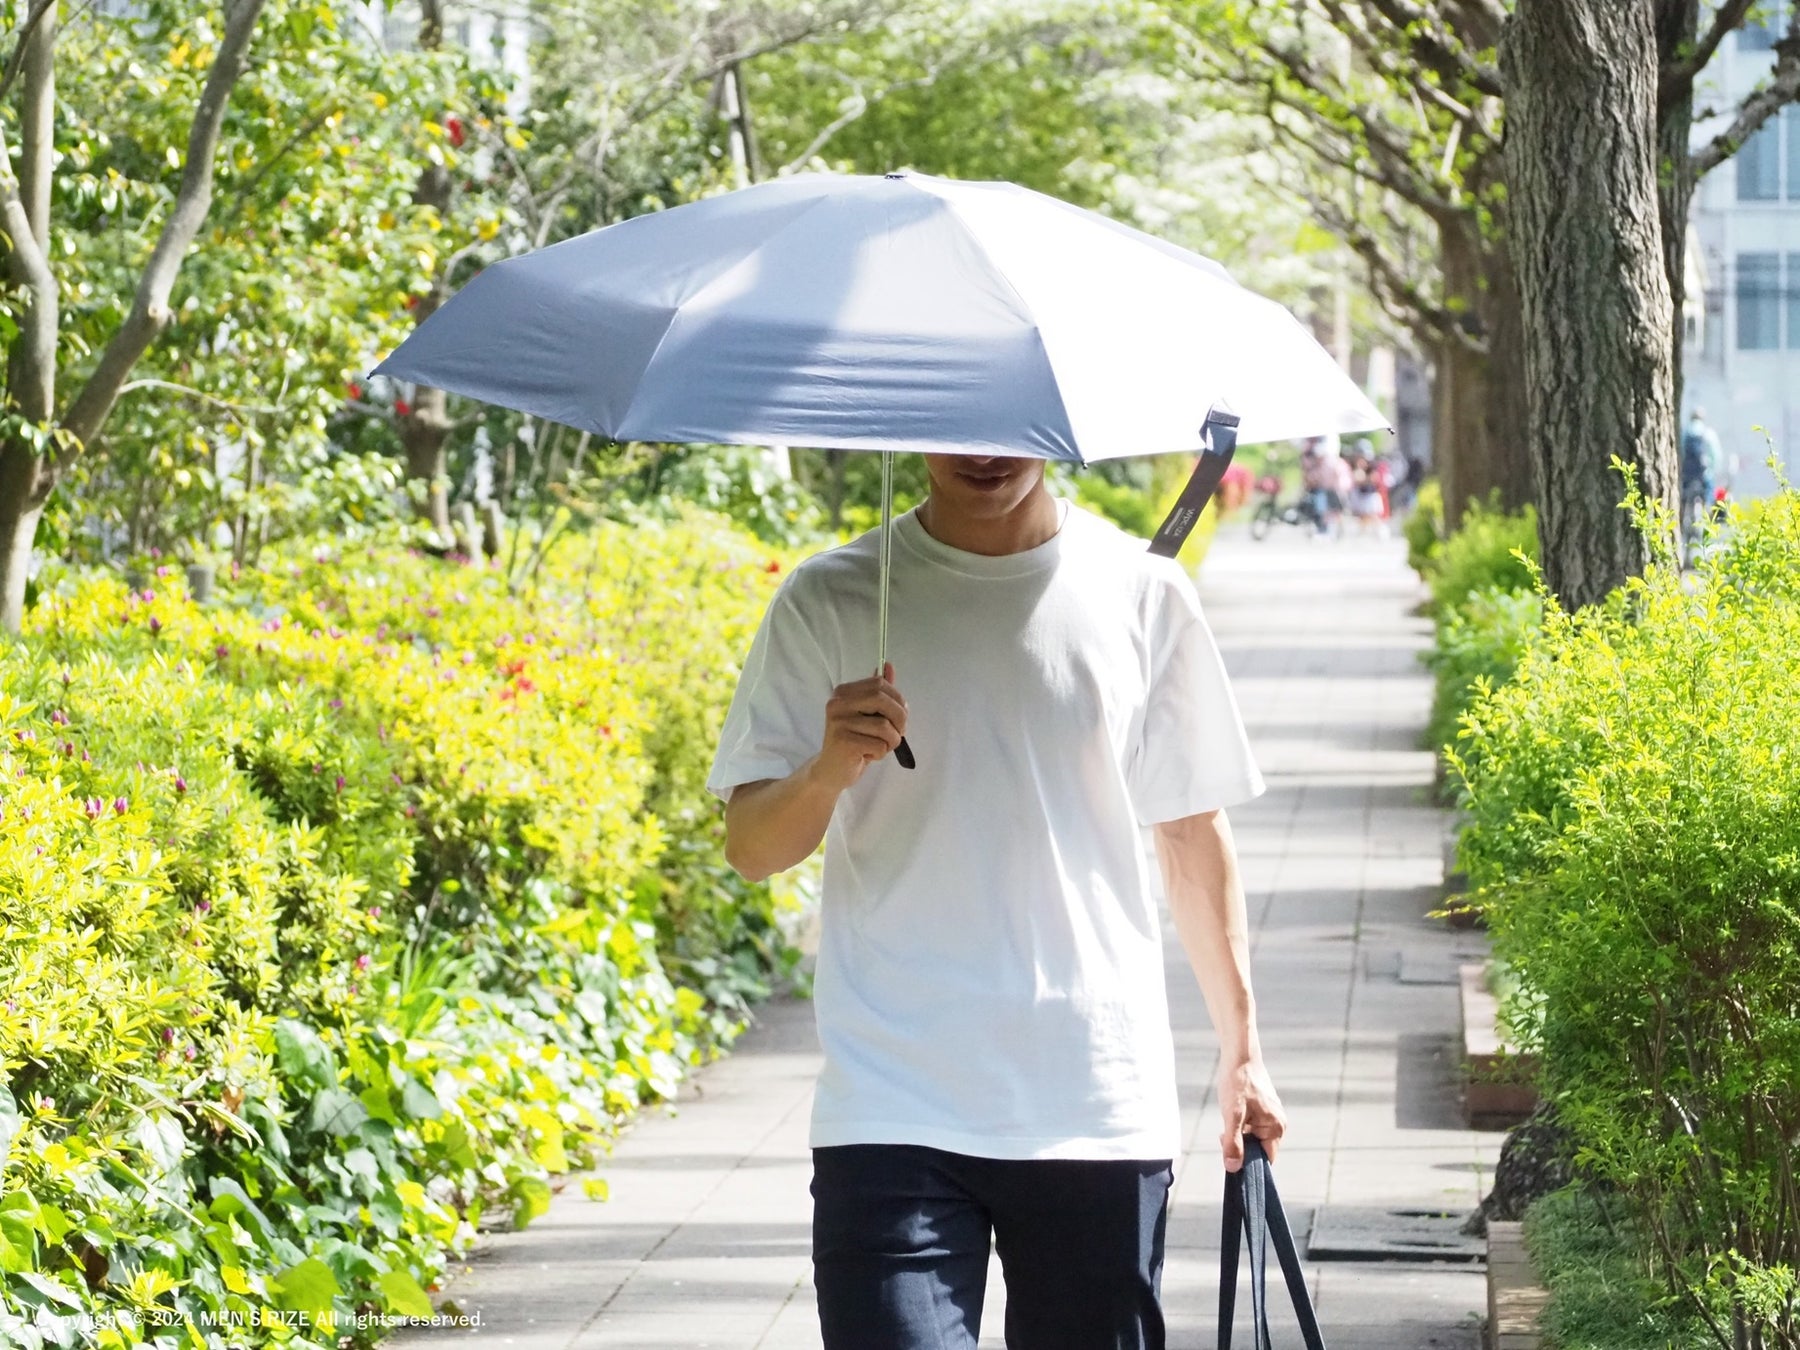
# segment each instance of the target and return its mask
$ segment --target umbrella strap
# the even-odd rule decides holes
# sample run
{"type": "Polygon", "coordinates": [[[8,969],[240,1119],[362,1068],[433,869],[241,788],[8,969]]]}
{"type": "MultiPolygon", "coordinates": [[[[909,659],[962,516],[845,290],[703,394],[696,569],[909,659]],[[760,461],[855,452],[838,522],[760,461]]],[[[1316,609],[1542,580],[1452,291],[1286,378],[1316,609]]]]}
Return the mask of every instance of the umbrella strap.
{"type": "Polygon", "coordinates": [[[1166,557],[1176,556],[1215,492],[1235,452],[1240,418],[1215,406],[1209,411],[1202,429],[1203,448],[1190,479],[1150,543],[1149,552],[1166,557]]]}

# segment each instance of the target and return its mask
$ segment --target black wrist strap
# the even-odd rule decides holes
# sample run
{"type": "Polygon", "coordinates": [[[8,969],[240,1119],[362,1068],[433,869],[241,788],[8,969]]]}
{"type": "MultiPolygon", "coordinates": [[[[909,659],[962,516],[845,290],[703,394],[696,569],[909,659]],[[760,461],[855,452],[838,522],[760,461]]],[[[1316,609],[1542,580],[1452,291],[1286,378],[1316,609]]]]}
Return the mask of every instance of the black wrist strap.
{"type": "Polygon", "coordinates": [[[1239,1172],[1226,1174],[1219,1293],[1218,1350],[1231,1350],[1240,1242],[1247,1238],[1250,1264],[1254,1350],[1271,1350],[1265,1291],[1267,1243],[1272,1238],[1307,1350],[1326,1350],[1308,1293],[1298,1253],[1274,1184],[1267,1156],[1260,1142],[1253,1136],[1244,1136],[1245,1161],[1239,1172]]]}
{"type": "Polygon", "coordinates": [[[1215,405],[1209,412],[1202,429],[1203,448],[1189,481],[1149,545],[1149,551],[1160,556],[1175,557],[1216,491],[1235,452],[1240,418],[1215,405]]]}

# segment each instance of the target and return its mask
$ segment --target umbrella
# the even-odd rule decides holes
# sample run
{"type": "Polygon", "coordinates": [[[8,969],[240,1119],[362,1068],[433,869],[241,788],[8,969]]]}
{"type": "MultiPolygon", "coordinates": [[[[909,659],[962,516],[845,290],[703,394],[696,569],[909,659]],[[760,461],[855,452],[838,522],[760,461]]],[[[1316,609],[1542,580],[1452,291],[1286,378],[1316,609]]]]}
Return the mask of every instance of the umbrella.
{"type": "MultiPolygon", "coordinates": [[[[1289,311],[1239,285],[1215,262],[1083,209],[1010,184],[967,182],[904,173],[881,176],[801,174],[625,221],[487,268],[426,320],[375,372],[506,406],[614,439],[1021,456],[1072,462],[1170,452],[1202,452],[1195,477],[1152,546],[1172,554],[1204,506],[1236,443],[1383,429],[1387,421],[1289,311]]],[[[887,547],[891,518],[891,458],[884,458],[879,673],[885,660],[887,547]]]]}

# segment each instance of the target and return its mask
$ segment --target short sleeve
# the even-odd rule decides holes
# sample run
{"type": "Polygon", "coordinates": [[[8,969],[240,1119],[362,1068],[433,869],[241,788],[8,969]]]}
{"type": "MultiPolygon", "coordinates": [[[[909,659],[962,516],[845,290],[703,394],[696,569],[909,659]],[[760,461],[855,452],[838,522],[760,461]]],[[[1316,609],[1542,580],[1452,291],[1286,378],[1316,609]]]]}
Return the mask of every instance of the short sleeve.
{"type": "Polygon", "coordinates": [[[834,685],[820,643],[804,622],[792,577],[773,598],[755,636],[726,717],[707,786],[713,794],[728,801],[733,789],[743,783],[787,777],[820,749],[826,702],[834,685]]]}
{"type": "Polygon", "coordinates": [[[1265,789],[1218,648],[1186,578],[1169,586],[1153,636],[1151,682],[1138,746],[1130,765],[1129,788],[1138,817],[1146,826],[1234,805],[1258,796],[1265,789]]]}

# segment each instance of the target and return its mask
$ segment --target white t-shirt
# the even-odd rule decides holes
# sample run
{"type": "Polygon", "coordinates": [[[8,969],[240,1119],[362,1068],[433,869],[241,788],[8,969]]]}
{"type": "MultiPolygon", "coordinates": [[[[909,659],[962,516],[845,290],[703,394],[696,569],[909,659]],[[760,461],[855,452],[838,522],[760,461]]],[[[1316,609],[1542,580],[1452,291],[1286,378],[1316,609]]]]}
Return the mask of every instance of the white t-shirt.
{"type": "MultiPolygon", "coordinates": [[[[1182,569],[1097,517],[1067,506],[1059,534],[1039,547],[1007,556],[971,555],[932,538],[910,511],[894,521],[889,647],[918,768],[879,760],[839,800],[827,834],[815,1006],[824,1059],[810,1130],[812,1146],[899,1142],[994,1158],[1170,1159],[1181,1146],[1160,927],[1141,826],[1243,802],[1263,789],[1214,641],[1182,569]]],[[[745,782],[788,776],[819,750],[831,689],[875,671],[878,537],[873,532],[797,566],[772,602],[746,660],[708,786],[722,798],[745,782]]]]}

